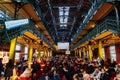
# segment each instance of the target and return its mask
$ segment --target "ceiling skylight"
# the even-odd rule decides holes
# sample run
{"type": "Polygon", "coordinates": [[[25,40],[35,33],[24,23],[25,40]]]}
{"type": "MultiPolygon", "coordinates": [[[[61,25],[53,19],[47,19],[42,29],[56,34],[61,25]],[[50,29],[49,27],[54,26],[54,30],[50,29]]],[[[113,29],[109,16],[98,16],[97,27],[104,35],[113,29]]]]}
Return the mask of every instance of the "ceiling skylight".
{"type": "Polygon", "coordinates": [[[5,17],[3,16],[4,14],[5,13],[0,10],[0,17],[3,18],[5,17]]]}
{"type": "MultiPolygon", "coordinates": [[[[63,24],[61,23],[67,24],[68,20],[68,17],[64,17],[69,15],[69,11],[70,7],[59,7],[59,15],[60,23],[63,24]]],[[[61,26],[61,25],[60,24],[60,26],[61,26]]],[[[66,24],[66,26],[67,26],[67,25],[66,24]]]]}
{"type": "Polygon", "coordinates": [[[61,24],[60,27],[67,27],[67,25],[65,24],[61,24]]]}

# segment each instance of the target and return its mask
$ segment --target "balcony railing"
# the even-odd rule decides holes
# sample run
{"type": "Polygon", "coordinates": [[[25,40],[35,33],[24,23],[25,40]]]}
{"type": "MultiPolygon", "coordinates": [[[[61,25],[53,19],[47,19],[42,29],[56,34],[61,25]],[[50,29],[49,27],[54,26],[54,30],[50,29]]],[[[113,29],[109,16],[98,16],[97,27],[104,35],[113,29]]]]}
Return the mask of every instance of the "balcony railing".
{"type": "Polygon", "coordinates": [[[76,37],[77,39],[77,37],[85,27],[86,25],[96,13],[99,8],[106,2],[111,2],[116,0],[95,0],[92,5],[88,12],[85,16],[84,20],[83,21],[80,25],[78,29],[79,30],[75,32],[77,32],[73,37],[73,41],[76,37]]]}
{"type": "Polygon", "coordinates": [[[42,40],[47,43],[50,47],[54,49],[53,45],[51,44],[49,40],[47,40],[47,39],[42,32],[42,31],[35,27],[35,25],[32,21],[30,24],[30,28],[31,27],[28,31],[29,31],[35,35],[42,40]]]}
{"type": "Polygon", "coordinates": [[[48,23],[45,18],[45,14],[49,11],[49,5],[48,4],[46,5],[48,8],[46,11],[46,13],[43,13],[40,6],[40,1],[36,0],[13,0],[13,1],[26,3],[30,3],[33,7],[36,12],[36,14],[40,17],[40,21],[41,19],[45,27],[48,31],[54,41],[57,39],[56,35],[57,35],[55,31],[54,33],[55,29],[54,31],[55,28],[49,26],[48,23]],[[50,29],[50,27],[52,29],[52,33],[50,29]]]}
{"type": "Polygon", "coordinates": [[[50,43],[42,33],[41,31],[36,28],[33,22],[29,22],[31,23],[20,27],[19,27],[12,29],[8,30],[4,29],[5,30],[1,32],[0,35],[1,36],[0,41],[0,45],[4,45],[14,38],[18,37],[19,36],[24,34],[24,32],[29,31],[35,35],[46,43],[52,48],[54,49],[53,45],[50,43]]]}
{"type": "MultiPolygon", "coordinates": [[[[106,31],[109,31],[115,34],[120,34],[120,28],[119,30],[120,25],[118,27],[117,22],[115,19],[116,18],[106,18],[104,21],[97,25],[96,26],[93,30],[88,33],[87,32],[87,36],[86,34],[82,39],[83,40],[81,40],[72,47],[71,48],[72,50],[82,44],[86,42],[86,41],[90,41],[91,39],[96,37],[97,36],[106,31]]],[[[120,23],[120,21],[118,22],[120,23]]]]}

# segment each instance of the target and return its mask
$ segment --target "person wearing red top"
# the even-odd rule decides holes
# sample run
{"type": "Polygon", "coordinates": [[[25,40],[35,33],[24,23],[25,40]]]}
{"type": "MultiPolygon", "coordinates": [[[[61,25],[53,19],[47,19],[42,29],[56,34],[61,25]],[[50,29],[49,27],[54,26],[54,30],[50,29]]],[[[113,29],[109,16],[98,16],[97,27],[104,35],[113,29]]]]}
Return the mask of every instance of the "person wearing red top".
{"type": "Polygon", "coordinates": [[[22,80],[33,80],[29,77],[30,78],[25,77],[19,79],[22,80]]]}
{"type": "Polygon", "coordinates": [[[31,69],[27,68],[26,68],[24,72],[20,75],[20,80],[32,80],[31,77],[31,69]]]}

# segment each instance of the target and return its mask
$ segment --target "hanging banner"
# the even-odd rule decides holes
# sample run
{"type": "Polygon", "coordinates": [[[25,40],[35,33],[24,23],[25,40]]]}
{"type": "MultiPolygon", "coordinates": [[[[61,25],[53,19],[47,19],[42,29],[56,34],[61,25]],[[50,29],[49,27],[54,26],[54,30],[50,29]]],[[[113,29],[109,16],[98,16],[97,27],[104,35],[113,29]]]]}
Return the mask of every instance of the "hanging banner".
{"type": "Polygon", "coordinates": [[[22,19],[18,20],[14,20],[6,21],[5,23],[6,29],[9,29],[7,30],[14,28],[21,26],[22,26],[29,23],[29,19],[22,19]]]}

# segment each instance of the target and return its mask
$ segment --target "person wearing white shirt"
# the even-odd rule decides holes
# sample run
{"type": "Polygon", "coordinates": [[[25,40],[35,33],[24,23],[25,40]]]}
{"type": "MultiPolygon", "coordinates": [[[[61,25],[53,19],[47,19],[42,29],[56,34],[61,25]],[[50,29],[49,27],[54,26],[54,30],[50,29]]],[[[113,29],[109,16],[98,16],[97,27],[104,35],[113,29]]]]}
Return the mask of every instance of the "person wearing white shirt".
{"type": "Polygon", "coordinates": [[[94,80],[100,80],[101,71],[100,71],[98,67],[96,67],[95,70],[91,75],[91,76],[93,79],[94,80]]]}

